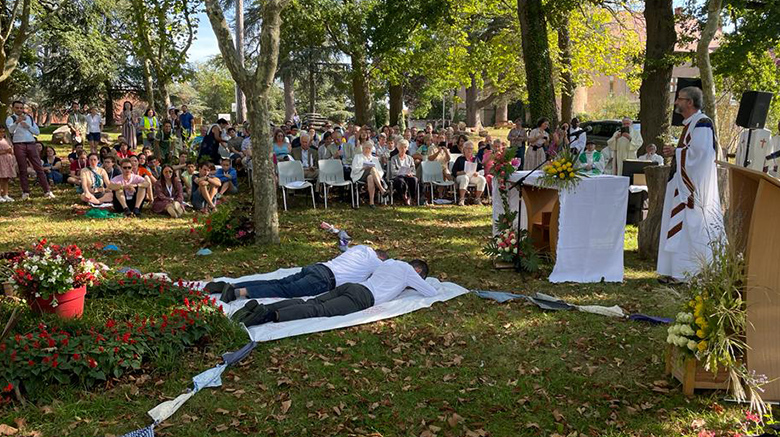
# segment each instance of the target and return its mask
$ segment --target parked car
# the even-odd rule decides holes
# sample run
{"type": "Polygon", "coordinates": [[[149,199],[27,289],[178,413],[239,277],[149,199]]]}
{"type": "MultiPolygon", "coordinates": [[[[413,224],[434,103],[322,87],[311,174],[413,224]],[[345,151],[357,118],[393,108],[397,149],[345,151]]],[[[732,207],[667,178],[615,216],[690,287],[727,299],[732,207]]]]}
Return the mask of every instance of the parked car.
{"type": "MultiPolygon", "coordinates": [[[[581,124],[582,128],[591,127],[591,131],[587,133],[587,139],[594,142],[599,150],[600,149],[607,146],[607,141],[613,136],[615,132],[619,130],[622,124],[621,120],[614,119],[616,120],[600,120],[585,122],[581,124]]],[[[640,130],[640,121],[633,121],[632,129],[640,130]]]]}

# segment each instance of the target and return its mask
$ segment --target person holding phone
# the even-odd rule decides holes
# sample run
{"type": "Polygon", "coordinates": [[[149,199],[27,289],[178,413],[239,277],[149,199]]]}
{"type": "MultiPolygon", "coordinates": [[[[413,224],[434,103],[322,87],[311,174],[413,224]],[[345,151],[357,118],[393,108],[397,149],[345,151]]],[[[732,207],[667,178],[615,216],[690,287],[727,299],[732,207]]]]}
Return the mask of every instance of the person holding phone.
{"type": "Polygon", "coordinates": [[[12,103],[13,114],[6,119],[6,125],[10,134],[13,145],[13,153],[17,161],[20,184],[23,193],[20,200],[29,200],[30,192],[27,171],[28,161],[38,177],[39,184],[44,192],[44,196],[51,199],[55,198],[50,188],[46,174],[43,168],[40,155],[37,148],[35,135],[39,135],[40,131],[33,118],[25,112],[25,103],[18,100],[12,103]]]}
{"type": "Polygon", "coordinates": [[[550,145],[549,122],[547,118],[543,117],[537,120],[536,126],[528,136],[528,147],[526,150],[525,158],[523,165],[523,170],[532,170],[539,166],[546,158],[546,151],[550,145]]]}
{"type": "Polygon", "coordinates": [[[637,152],[642,145],[643,141],[639,129],[634,129],[632,125],[632,120],[628,117],[623,117],[620,129],[615,132],[611,138],[607,141],[607,145],[612,153],[613,158],[611,166],[614,175],[622,175],[623,162],[627,159],[637,159],[637,152]]]}

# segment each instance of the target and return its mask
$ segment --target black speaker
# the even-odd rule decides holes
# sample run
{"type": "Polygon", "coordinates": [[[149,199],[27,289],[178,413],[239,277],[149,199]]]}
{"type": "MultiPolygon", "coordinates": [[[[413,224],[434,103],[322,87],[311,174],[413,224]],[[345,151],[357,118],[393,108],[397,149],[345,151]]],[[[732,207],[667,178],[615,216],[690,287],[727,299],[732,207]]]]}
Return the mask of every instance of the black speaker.
{"type": "MultiPolygon", "coordinates": [[[[702,83],[701,79],[695,78],[677,78],[677,86],[675,94],[675,102],[679,94],[680,90],[688,87],[693,86],[702,89],[702,83]]],[[[672,124],[674,126],[683,126],[684,119],[681,114],[676,113],[673,109],[672,124]]]]}
{"type": "Polygon", "coordinates": [[[769,108],[773,95],[773,93],[756,91],[747,91],[743,93],[740,101],[740,105],[736,120],[737,125],[744,128],[755,129],[760,129],[764,128],[769,108]]]}

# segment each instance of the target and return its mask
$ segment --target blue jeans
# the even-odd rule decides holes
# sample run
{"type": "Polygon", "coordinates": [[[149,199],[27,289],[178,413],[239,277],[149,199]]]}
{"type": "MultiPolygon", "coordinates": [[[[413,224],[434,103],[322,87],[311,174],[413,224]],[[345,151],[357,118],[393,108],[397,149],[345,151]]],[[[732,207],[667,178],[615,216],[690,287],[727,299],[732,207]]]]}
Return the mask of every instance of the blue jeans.
{"type": "Polygon", "coordinates": [[[247,288],[247,297],[252,298],[280,297],[285,298],[290,298],[319,295],[335,288],[335,278],[331,270],[323,264],[313,264],[302,268],[300,272],[280,279],[272,280],[266,280],[248,281],[232,284],[236,289],[241,288],[247,288]]]}

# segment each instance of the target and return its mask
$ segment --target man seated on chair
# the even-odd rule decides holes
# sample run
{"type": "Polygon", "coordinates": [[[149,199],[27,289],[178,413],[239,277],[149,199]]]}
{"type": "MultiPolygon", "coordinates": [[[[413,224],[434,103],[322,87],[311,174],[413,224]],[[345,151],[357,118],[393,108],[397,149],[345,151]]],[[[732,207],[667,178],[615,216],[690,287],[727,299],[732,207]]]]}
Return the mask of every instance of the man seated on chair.
{"type": "Polygon", "coordinates": [[[579,155],[577,159],[577,168],[583,168],[588,175],[599,175],[604,172],[605,164],[603,157],[599,151],[595,150],[595,143],[591,141],[587,141],[585,149],[579,155]]]}
{"type": "Polygon", "coordinates": [[[657,149],[656,145],[651,143],[646,148],[646,153],[642,155],[637,158],[641,161],[649,161],[653,162],[658,165],[664,165],[664,158],[656,153],[657,149]]]}
{"type": "Polygon", "coordinates": [[[349,282],[341,285],[326,293],[309,300],[295,299],[287,299],[267,305],[259,304],[254,299],[233,315],[233,320],[249,326],[273,322],[283,322],[318,317],[330,317],[351,314],[393,300],[408,287],[428,297],[437,295],[438,291],[424,280],[428,273],[428,266],[423,260],[414,260],[409,263],[390,259],[381,263],[369,278],[359,283],[349,282]]]}
{"type": "Polygon", "coordinates": [[[308,133],[304,132],[296,139],[300,147],[293,147],[292,152],[293,158],[297,161],[301,162],[304,172],[304,179],[316,179],[319,173],[318,167],[318,152],[311,147],[311,140],[308,133]]]}
{"type": "Polygon", "coordinates": [[[348,249],[336,258],[323,263],[317,263],[306,266],[298,273],[280,279],[247,281],[231,284],[220,281],[207,283],[204,289],[210,293],[221,293],[221,301],[230,302],[239,297],[257,298],[276,297],[290,298],[322,294],[348,282],[360,282],[369,277],[382,261],[388,259],[388,254],[382,250],[375,250],[365,245],[358,245],[348,249]]]}

